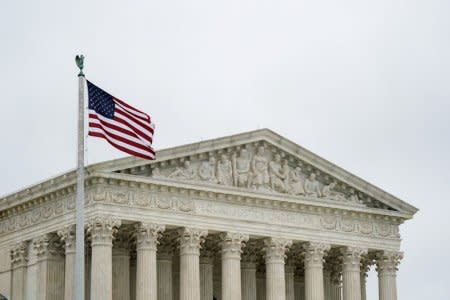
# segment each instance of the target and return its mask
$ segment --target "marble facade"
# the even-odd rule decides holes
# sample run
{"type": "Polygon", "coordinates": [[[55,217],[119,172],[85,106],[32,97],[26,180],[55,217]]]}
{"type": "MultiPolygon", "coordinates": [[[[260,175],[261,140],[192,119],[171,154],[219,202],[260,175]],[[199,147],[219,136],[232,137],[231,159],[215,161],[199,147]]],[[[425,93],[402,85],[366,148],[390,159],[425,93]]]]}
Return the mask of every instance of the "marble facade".
{"type": "MultiPolygon", "coordinates": [[[[379,280],[379,300],[397,300],[396,273],[401,258],[399,226],[417,212],[416,208],[353,175],[269,130],[264,129],[251,132],[158,151],[156,161],[126,158],[89,166],[86,181],[86,278],[85,283],[86,299],[125,300],[299,300],[366,300],[365,281],[370,266],[376,266],[379,280]]],[[[38,299],[73,299],[74,246],[75,172],[70,172],[0,199],[0,252],[3,258],[0,264],[0,293],[13,300],[38,299]]]]}

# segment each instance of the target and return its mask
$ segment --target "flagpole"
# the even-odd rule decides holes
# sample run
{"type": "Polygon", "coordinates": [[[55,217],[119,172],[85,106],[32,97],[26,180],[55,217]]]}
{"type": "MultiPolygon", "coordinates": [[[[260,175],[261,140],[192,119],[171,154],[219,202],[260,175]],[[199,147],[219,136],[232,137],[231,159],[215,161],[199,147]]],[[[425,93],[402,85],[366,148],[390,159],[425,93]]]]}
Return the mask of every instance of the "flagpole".
{"type": "Polygon", "coordinates": [[[77,168],[76,175],[77,173],[76,194],[76,244],[75,267],[75,300],[84,300],[84,272],[85,261],[84,232],[84,166],[84,97],[84,91],[85,79],[83,71],[84,65],[84,55],[77,55],[75,59],[77,65],[80,70],[78,77],[78,85],[79,83],[78,92],[79,99],[78,106],[78,132],[77,145],[78,143],[77,152],[77,168]]]}

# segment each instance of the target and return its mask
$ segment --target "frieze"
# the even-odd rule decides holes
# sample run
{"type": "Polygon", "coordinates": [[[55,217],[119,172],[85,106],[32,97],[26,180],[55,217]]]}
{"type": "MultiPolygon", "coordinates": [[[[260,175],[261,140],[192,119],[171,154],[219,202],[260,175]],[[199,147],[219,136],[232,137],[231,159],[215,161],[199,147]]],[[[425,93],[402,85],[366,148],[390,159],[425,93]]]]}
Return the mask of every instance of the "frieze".
{"type": "MultiPolygon", "coordinates": [[[[133,184],[127,185],[121,185],[103,182],[86,188],[86,205],[99,203],[147,209],[167,210],[197,215],[238,219],[259,222],[267,220],[274,224],[296,226],[307,229],[312,229],[346,233],[385,238],[399,238],[398,225],[394,219],[384,219],[366,214],[340,214],[335,210],[318,210],[311,206],[300,209],[296,206],[288,205],[284,202],[274,201],[267,199],[252,200],[245,198],[235,199],[226,195],[210,193],[197,193],[196,196],[189,192],[177,190],[171,187],[157,188],[133,184]],[[272,204],[278,202],[277,206],[272,204]]],[[[0,221],[0,235],[23,229],[67,213],[74,212],[74,195],[65,195],[59,198],[57,197],[36,207],[5,218],[0,221]]]]}

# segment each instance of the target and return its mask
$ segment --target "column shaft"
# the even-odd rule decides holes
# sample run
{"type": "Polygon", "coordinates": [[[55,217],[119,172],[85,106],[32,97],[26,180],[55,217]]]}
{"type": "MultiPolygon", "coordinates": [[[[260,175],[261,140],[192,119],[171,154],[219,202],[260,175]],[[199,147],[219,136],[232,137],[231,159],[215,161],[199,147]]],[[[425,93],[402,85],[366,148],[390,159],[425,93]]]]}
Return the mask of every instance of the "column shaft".
{"type": "Polygon", "coordinates": [[[305,288],[304,277],[297,277],[294,282],[295,296],[295,300],[305,300],[305,288]]]}
{"type": "Polygon", "coordinates": [[[331,275],[329,270],[325,270],[323,271],[324,275],[324,294],[325,300],[330,300],[331,296],[331,288],[332,290],[331,283],[331,275]]]}
{"type": "Polygon", "coordinates": [[[113,248],[112,265],[112,271],[113,293],[113,300],[130,300],[130,258],[129,254],[128,249],[120,248],[113,248]]]}
{"type": "Polygon", "coordinates": [[[257,273],[256,277],[257,289],[257,299],[260,300],[266,300],[266,278],[265,273],[257,273]]]}
{"type": "Polygon", "coordinates": [[[256,272],[256,267],[255,263],[251,263],[250,262],[246,263],[242,263],[241,266],[241,280],[242,300],[255,300],[257,299],[257,295],[256,272]]]}
{"type": "Polygon", "coordinates": [[[266,300],[286,300],[286,288],[284,263],[285,257],[285,253],[288,247],[292,246],[292,241],[279,238],[270,238],[265,240],[265,250],[264,248],[266,254],[265,258],[266,266],[266,300]]]}
{"type": "Polygon", "coordinates": [[[200,300],[204,300],[213,299],[213,265],[212,258],[206,257],[200,257],[200,281],[201,291],[200,300]]]}
{"type": "Polygon", "coordinates": [[[172,255],[170,254],[164,253],[158,256],[157,265],[157,269],[158,275],[157,273],[158,287],[158,300],[173,300],[173,290],[172,259],[172,255]]]}
{"type": "Polygon", "coordinates": [[[397,294],[396,275],[397,267],[399,263],[403,256],[403,253],[399,252],[386,252],[386,251],[378,256],[377,263],[377,267],[379,282],[379,300],[397,300],[397,294]]]}
{"type": "Polygon", "coordinates": [[[64,286],[64,300],[74,300],[75,295],[74,287],[75,289],[75,279],[74,275],[75,269],[75,226],[69,226],[58,232],[59,236],[64,243],[65,253],[65,263],[64,286]]]}
{"type": "Polygon", "coordinates": [[[332,282],[331,284],[330,299],[333,300],[341,300],[342,298],[342,288],[340,284],[338,283],[332,282]]]}
{"type": "Polygon", "coordinates": [[[157,300],[157,259],[156,255],[158,239],[162,231],[164,231],[165,227],[158,224],[153,224],[141,223],[136,226],[137,245],[136,248],[137,252],[136,267],[136,300],[157,300]]]}
{"type": "Polygon", "coordinates": [[[294,277],[294,267],[292,266],[286,266],[285,270],[285,274],[286,284],[285,283],[286,291],[286,300],[295,300],[295,296],[294,277]]]}
{"type": "Polygon", "coordinates": [[[56,235],[46,234],[32,241],[35,249],[37,257],[37,291],[36,295],[28,295],[31,297],[35,296],[37,300],[61,300],[64,296],[64,258],[57,248],[56,250],[55,243],[57,238],[56,235]]]}
{"type": "Polygon", "coordinates": [[[203,237],[207,235],[207,231],[190,228],[185,228],[179,231],[180,235],[180,300],[200,300],[200,279],[199,264],[200,246],[203,240],[203,237]]]}
{"type": "Polygon", "coordinates": [[[342,274],[343,288],[343,300],[361,300],[361,294],[360,273],[361,255],[367,254],[367,250],[358,248],[347,247],[342,249],[343,259],[343,270],[342,274]]]}
{"type": "Polygon", "coordinates": [[[324,300],[323,265],[323,259],[324,253],[330,249],[329,245],[322,244],[318,243],[308,243],[304,245],[305,253],[305,300],[324,300]]]}
{"type": "Polygon", "coordinates": [[[130,300],[136,300],[136,270],[137,272],[136,263],[136,257],[131,257],[130,260],[130,300]]]}
{"type": "Polygon", "coordinates": [[[222,300],[241,300],[241,277],[240,260],[242,243],[245,243],[248,239],[248,235],[244,235],[239,233],[232,233],[228,232],[228,233],[221,234],[222,254],[222,300]]]}
{"type": "Polygon", "coordinates": [[[91,262],[91,274],[90,299],[95,300],[93,299],[112,300],[112,244],[113,236],[117,230],[116,227],[120,227],[120,221],[108,216],[98,216],[89,220],[88,230],[91,234],[92,239],[91,262]]]}
{"type": "Polygon", "coordinates": [[[367,300],[366,289],[366,276],[367,276],[365,271],[364,271],[360,273],[360,277],[361,291],[361,300],[367,300]]]}

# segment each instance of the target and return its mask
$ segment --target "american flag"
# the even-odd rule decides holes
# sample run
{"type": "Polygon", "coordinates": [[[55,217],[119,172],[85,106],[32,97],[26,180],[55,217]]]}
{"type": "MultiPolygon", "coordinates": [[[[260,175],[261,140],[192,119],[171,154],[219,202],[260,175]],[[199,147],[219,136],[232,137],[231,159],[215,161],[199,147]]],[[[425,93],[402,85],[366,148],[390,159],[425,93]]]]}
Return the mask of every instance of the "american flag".
{"type": "Polygon", "coordinates": [[[89,116],[89,135],[106,139],[111,145],[118,149],[131,155],[150,160],[155,159],[155,153],[152,144],[154,129],[154,124],[149,115],[129,105],[104,91],[92,83],[87,81],[89,102],[88,106],[89,116]]]}

